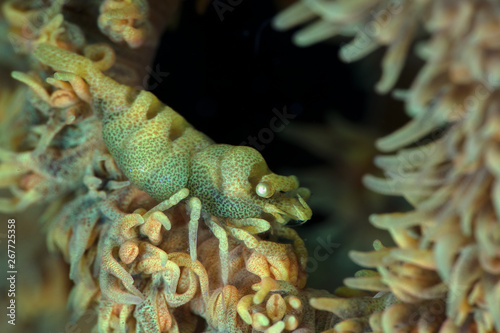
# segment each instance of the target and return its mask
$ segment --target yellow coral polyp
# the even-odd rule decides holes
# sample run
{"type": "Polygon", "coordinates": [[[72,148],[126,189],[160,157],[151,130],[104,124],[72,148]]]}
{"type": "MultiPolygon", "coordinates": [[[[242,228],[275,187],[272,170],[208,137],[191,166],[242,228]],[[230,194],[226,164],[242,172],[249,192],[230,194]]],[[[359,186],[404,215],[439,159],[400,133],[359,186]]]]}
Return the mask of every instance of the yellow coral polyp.
{"type": "Polygon", "coordinates": [[[141,0],[105,0],[100,7],[100,15],[98,19],[99,28],[115,42],[120,42],[125,41],[130,47],[135,48],[139,47],[145,43],[149,38],[152,32],[152,28],[147,19],[148,9],[148,5],[147,1],[141,0]]]}

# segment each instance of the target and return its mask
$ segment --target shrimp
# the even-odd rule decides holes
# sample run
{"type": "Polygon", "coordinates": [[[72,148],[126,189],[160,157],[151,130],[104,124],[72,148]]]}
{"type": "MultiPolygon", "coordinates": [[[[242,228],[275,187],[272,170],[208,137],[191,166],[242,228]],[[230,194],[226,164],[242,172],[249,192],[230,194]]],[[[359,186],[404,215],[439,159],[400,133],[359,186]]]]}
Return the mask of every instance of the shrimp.
{"type": "Polygon", "coordinates": [[[261,154],[251,147],[217,144],[204,134],[197,130],[180,115],[162,102],[151,92],[136,89],[119,83],[101,72],[110,66],[104,60],[114,58],[113,50],[104,44],[90,46],[92,57],[88,58],[48,44],[39,44],[33,53],[37,59],[55,70],[54,78],[69,82],[78,96],[91,105],[93,111],[101,121],[104,142],[120,169],[133,185],[144,191],[160,203],[154,210],[163,210],[187,198],[191,210],[189,243],[192,260],[196,260],[196,234],[200,214],[211,214],[209,226],[218,238],[223,249],[227,232],[246,242],[251,242],[252,234],[270,229],[266,218],[284,225],[290,220],[306,221],[311,218],[312,212],[306,202],[310,194],[308,189],[300,187],[296,176],[282,176],[271,172],[261,154]]]}

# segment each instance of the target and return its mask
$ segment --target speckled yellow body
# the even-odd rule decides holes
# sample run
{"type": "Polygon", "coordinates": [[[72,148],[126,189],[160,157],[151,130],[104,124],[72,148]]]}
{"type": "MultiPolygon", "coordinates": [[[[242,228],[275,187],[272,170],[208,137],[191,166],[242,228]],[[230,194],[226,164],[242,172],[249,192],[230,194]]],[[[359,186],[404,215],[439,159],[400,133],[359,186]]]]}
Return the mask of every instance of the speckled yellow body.
{"type": "Polygon", "coordinates": [[[261,154],[253,148],[216,144],[208,137],[195,129],[181,116],[169,107],[160,102],[152,93],[122,85],[102,73],[101,69],[105,68],[104,60],[111,57],[112,50],[102,47],[89,58],[46,44],[40,44],[34,52],[36,58],[60,72],[55,74],[56,78],[70,82],[78,95],[93,105],[93,109],[102,121],[103,137],[107,147],[122,171],[132,183],[149,194],[158,201],[164,201],[182,189],[187,188],[191,196],[199,198],[205,211],[219,217],[241,218],[260,217],[267,212],[282,223],[290,218],[303,221],[310,219],[311,211],[304,200],[309,196],[308,190],[299,187],[295,176],[280,176],[271,172],[261,154]],[[259,192],[258,187],[265,193],[259,192]]]}

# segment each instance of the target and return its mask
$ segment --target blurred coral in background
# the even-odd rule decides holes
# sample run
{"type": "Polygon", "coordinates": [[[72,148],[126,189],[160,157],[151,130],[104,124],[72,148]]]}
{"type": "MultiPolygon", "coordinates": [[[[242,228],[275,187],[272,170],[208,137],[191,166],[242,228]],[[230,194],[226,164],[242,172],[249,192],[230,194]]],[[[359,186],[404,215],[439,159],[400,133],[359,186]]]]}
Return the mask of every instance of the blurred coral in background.
{"type": "Polygon", "coordinates": [[[397,247],[385,247],[379,242],[374,242],[375,252],[368,253],[352,252],[352,259],[363,266],[377,268],[377,273],[345,280],[349,287],[379,292],[375,298],[331,299],[317,299],[312,302],[315,307],[331,311],[346,320],[334,326],[336,331],[361,331],[369,326],[372,331],[473,331],[488,332],[500,330],[500,271],[497,264],[500,252],[498,233],[500,229],[497,172],[499,164],[496,129],[499,98],[497,93],[499,68],[497,39],[500,20],[498,3],[487,1],[301,1],[281,13],[274,21],[276,27],[284,29],[317,17],[317,21],[296,32],[295,41],[302,45],[309,45],[338,34],[354,36],[353,40],[341,48],[340,55],[346,61],[357,60],[382,45],[388,46],[382,62],[383,74],[375,88],[382,93],[393,90],[413,40],[417,35],[428,36],[415,45],[416,51],[426,62],[409,89],[395,91],[394,95],[403,100],[408,114],[414,119],[392,134],[377,141],[377,147],[384,152],[398,152],[394,155],[376,157],[375,162],[385,173],[385,179],[369,176],[363,178],[366,186],[386,195],[402,195],[415,208],[408,212],[373,215],[370,220],[376,227],[390,231],[397,247]]]}

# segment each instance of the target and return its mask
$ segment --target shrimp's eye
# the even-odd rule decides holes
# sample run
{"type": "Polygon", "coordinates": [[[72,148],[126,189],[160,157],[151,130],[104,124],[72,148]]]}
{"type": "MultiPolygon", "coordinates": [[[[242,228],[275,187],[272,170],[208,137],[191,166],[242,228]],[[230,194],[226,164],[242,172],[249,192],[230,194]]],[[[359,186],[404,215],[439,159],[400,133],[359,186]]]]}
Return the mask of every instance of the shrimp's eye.
{"type": "Polygon", "coordinates": [[[267,198],[271,197],[274,193],[274,191],[269,184],[262,182],[256,186],[256,193],[261,197],[267,198]]]}

